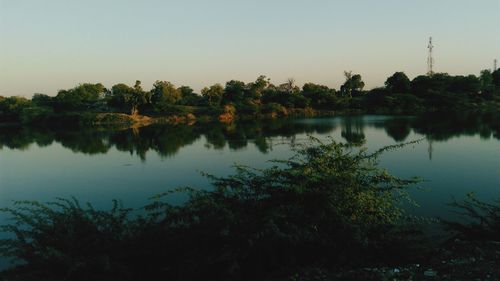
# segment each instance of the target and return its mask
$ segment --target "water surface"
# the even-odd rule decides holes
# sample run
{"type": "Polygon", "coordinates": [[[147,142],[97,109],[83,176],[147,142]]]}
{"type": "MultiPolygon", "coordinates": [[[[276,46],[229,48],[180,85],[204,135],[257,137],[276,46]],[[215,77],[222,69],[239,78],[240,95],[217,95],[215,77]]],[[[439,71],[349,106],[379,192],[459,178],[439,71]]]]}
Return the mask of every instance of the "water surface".
{"type": "MultiPolygon", "coordinates": [[[[288,158],[292,155],[290,144],[307,142],[309,134],[324,140],[330,137],[337,141],[355,143],[372,151],[384,146],[420,139],[425,139],[419,143],[385,153],[381,158],[381,165],[392,173],[404,177],[417,176],[426,180],[419,185],[423,190],[414,188],[411,193],[413,198],[422,207],[410,209],[410,213],[420,216],[437,216],[446,217],[451,214],[446,203],[452,201],[452,197],[462,198],[469,192],[473,191],[481,198],[489,199],[500,196],[500,119],[499,115],[458,114],[441,116],[436,115],[420,117],[374,116],[363,116],[309,119],[295,119],[239,123],[230,125],[215,124],[170,126],[160,125],[131,129],[51,129],[20,127],[2,127],[0,135],[0,206],[9,206],[13,200],[32,200],[49,201],[56,197],[75,197],[82,201],[92,202],[98,208],[108,208],[112,199],[121,199],[126,206],[137,207],[144,205],[151,196],[179,186],[189,186],[197,188],[207,188],[209,184],[200,171],[222,176],[232,173],[232,165],[236,163],[259,167],[271,166],[268,160],[288,158]]],[[[178,195],[170,200],[181,200],[182,196],[178,195]]]]}

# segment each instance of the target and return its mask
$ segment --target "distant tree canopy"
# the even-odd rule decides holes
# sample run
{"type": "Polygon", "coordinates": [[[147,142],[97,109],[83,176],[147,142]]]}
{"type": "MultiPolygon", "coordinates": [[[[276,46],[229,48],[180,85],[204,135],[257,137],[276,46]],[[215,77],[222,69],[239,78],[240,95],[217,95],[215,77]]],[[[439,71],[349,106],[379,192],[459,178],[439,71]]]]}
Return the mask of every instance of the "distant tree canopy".
{"type": "Polygon", "coordinates": [[[333,89],[329,89],[327,86],[310,83],[305,83],[302,89],[302,93],[305,98],[308,99],[310,106],[321,109],[330,109],[334,108],[336,100],[336,91],[333,89]]]}
{"type": "Polygon", "coordinates": [[[100,99],[104,97],[105,92],[107,91],[105,87],[100,83],[94,84],[89,83],[85,83],[77,86],[71,89],[67,90],[60,90],[55,98],[55,102],[56,106],[59,110],[84,110],[88,109],[100,99]]]}
{"type": "Polygon", "coordinates": [[[480,80],[476,76],[472,75],[467,75],[469,76],[457,76],[453,77],[451,81],[448,89],[450,92],[463,93],[471,95],[475,95],[479,93],[481,88],[480,80]]]}
{"type": "Polygon", "coordinates": [[[52,106],[54,102],[52,98],[52,97],[49,96],[45,94],[35,93],[32,98],[32,101],[33,105],[40,106],[52,106]]]}
{"type": "Polygon", "coordinates": [[[493,95],[496,89],[494,82],[494,77],[491,71],[489,70],[482,70],[479,78],[480,82],[480,89],[482,94],[489,96],[493,95]]]}
{"type": "Polygon", "coordinates": [[[203,88],[201,92],[206,101],[209,106],[219,106],[221,103],[224,93],[224,89],[222,85],[220,84],[215,84],[211,86],[203,88]]]}
{"type": "Polygon", "coordinates": [[[138,113],[138,109],[140,106],[151,102],[151,93],[144,91],[141,86],[141,83],[138,79],[133,87],[130,87],[125,84],[120,83],[113,86],[110,93],[108,95],[107,104],[112,107],[117,108],[128,111],[133,115],[138,113]]]}
{"type": "Polygon", "coordinates": [[[241,81],[232,80],[227,82],[225,86],[224,91],[222,98],[223,103],[227,103],[240,104],[244,102],[245,98],[245,91],[246,93],[245,83],[241,81]]]}
{"type": "Polygon", "coordinates": [[[0,96],[0,115],[4,121],[19,121],[20,115],[24,109],[31,106],[31,101],[23,97],[18,97],[14,96],[5,98],[0,96]]]}
{"type": "Polygon", "coordinates": [[[263,75],[262,75],[257,78],[255,82],[248,84],[248,90],[246,96],[249,99],[256,101],[260,100],[265,89],[269,87],[270,83],[270,79],[263,75]]]}
{"type": "Polygon", "coordinates": [[[411,82],[404,72],[396,72],[390,77],[386,80],[385,85],[389,92],[394,93],[408,93],[410,89],[410,84],[411,82]]]}
{"type": "Polygon", "coordinates": [[[500,87],[500,69],[498,69],[492,73],[493,80],[493,84],[494,84],[497,90],[497,92],[500,87]]]}
{"type": "Polygon", "coordinates": [[[152,94],[152,99],[153,103],[158,104],[174,104],[180,100],[182,96],[180,91],[170,82],[166,81],[157,81],[153,85],[153,89],[151,90],[152,94]]]}
{"type": "Polygon", "coordinates": [[[500,101],[500,71],[483,70],[479,75],[453,76],[446,73],[435,73],[431,75],[419,75],[412,80],[403,72],[397,71],[386,80],[384,86],[366,91],[364,82],[360,74],[356,74],[349,71],[344,71],[345,81],[338,91],[327,86],[313,83],[306,83],[300,88],[291,77],[281,84],[272,84],[266,76],[259,76],[255,81],[248,83],[236,80],[231,80],[222,85],[218,83],[202,89],[198,94],[189,86],[176,87],[172,82],[157,80],[150,90],[144,90],[139,80],[132,87],[122,83],[114,85],[109,91],[101,84],[84,83],[68,90],[60,90],[55,97],[37,93],[31,100],[18,97],[0,97],[0,117],[5,121],[35,120],[45,114],[76,112],[122,112],[132,114],[174,114],[186,112],[186,107],[197,107],[218,108],[215,112],[219,112],[226,105],[233,105],[237,113],[248,114],[286,112],[287,108],[309,108],[323,110],[393,113],[417,113],[425,111],[470,109],[471,105],[478,106],[492,106],[500,101]],[[27,114],[30,118],[22,118],[22,114],[27,114]]]}
{"type": "Polygon", "coordinates": [[[340,93],[345,96],[351,97],[354,95],[361,93],[365,85],[360,74],[352,74],[351,70],[349,72],[345,71],[344,74],[346,80],[344,84],[341,87],[340,93]]]}
{"type": "Polygon", "coordinates": [[[182,105],[200,105],[202,101],[202,97],[198,94],[196,94],[192,88],[188,86],[182,86],[178,88],[179,94],[180,92],[181,97],[178,103],[182,105]]]}

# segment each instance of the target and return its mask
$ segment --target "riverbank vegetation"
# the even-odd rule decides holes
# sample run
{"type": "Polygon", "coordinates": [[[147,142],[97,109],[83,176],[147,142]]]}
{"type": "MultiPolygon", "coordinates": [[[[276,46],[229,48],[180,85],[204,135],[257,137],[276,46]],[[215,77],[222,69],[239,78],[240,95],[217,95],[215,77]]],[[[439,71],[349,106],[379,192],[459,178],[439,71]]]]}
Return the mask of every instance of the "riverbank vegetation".
{"type": "Polygon", "coordinates": [[[480,75],[454,76],[443,73],[437,73],[430,76],[420,75],[411,80],[402,72],[397,72],[387,79],[384,86],[366,91],[361,75],[345,71],[345,81],[339,90],[308,82],[299,88],[292,78],[282,84],[274,85],[264,76],[260,76],[253,82],[248,83],[234,80],[228,81],[225,85],[217,84],[203,88],[199,94],[188,86],[177,86],[167,81],[156,81],[150,90],[144,90],[140,80],[132,86],[120,83],[108,89],[101,84],[83,83],[71,89],[59,91],[56,96],[35,93],[31,99],[20,97],[0,97],[0,122],[32,124],[102,124],[111,123],[144,122],[143,119],[126,118],[122,116],[110,117],[102,114],[118,113],[132,115],[144,115],[154,118],[147,121],[156,120],[172,123],[196,120],[219,120],[227,123],[237,118],[274,117],[294,115],[305,116],[330,115],[334,113],[372,113],[413,114],[425,112],[498,109],[500,102],[500,69],[493,72],[484,69],[480,75]]]}
{"type": "MultiPolygon", "coordinates": [[[[462,223],[450,222],[445,224],[452,232],[440,239],[426,236],[422,230],[424,225],[406,216],[403,211],[401,203],[407,200],[407,188],[419,182],[418,178],[404,179],[393,176],[377,166],[377,157],[386,150],[397,149],[399,145],[384,148],[370,154],[353,146],[334,142],[324,143],[314,139],[312,144],[297,145],[295,156],[287,160],[276,161],[274,166],[265,169],[237,166],[234,175],[225,177],[208,176],[212,182],[212,188],[207,190],[181,188],[151,198],[151,203],[139,210],[126,209],[117,200],[110,211],[95,210],[91,205],[82,205],[76,200],[59,199],[47,204],[30,201],[16,202],[13,208],[1,209],[11,218],[11,223],[2,225],[1,230],[11,234],[10,238],[0,240],[0,253],[22,261],[2,274],[3,280],[363,280],[408,280],[408,274],[414,280],[422,280],[425,276],[442,280],[468,280],[469,272],[460,270],[472,265],[482,265],[480,274],[498,277],[498,270],[495,266],[496,251],[491,252],[499,236],[498,223],[498,207],[474,200],[455,204],[461,209],[465,209],[476,221],[462,223]],[[182,191],[189,196],[185,204],[168,204],[168,195],[182,191]],[[488,251],[470,260],[470,241],[488,244],[488,248],[482,247],[478,251],[488,251]],[[453,266],[446,273],[445,266],[453,266]],[[455,247],[444,247],[451,242],[455,247]]],[[[472,280],[484,276],[472,275],[472,280]]]]}

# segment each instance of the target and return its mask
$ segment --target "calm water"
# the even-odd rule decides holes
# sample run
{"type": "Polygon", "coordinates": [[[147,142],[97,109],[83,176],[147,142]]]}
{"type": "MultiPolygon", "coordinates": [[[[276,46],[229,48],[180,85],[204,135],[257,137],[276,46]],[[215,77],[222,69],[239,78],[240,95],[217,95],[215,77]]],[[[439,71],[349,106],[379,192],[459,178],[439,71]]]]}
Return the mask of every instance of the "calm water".
{"type": "MultiPolygon", "coordinates": [[[[107,208],[113,198],[122,200],[126,206],[138,207],[146,203],[149,197],[175,187],[188,186],[203,188],[208,186],[207,180],[200,175],[200,171],[221,175],[231,174],[234,162],[259,167],[269,166],[268,160],[291,157],[290,144],[307,141],[307,134],[324,139],[328,137],[345,142],[361,142],[369,151],[388,145],[425,138],[422,142],[394,151],[388,152],[381,157],[381,165],[392,173],[403,177],[418,176],[426,180],[420,186],[422,190],[414,188],[411,194],[421,207],[409,209],[413,215],[449,217],[450,212],[445,203],[450,202],[453,196],[461,198],[473,190],[481,198],[489,199],[500,196],[500,115],[461,114],[453,116],[400,117],[382,116],[363,116],[320,119],[300,119],[242,123],[229,126],[218,124],[198,126],[150,126],[137,129],[109,130],[84,129],[80,130],[0,127],[0,206],[9,206],[13,200],[36,200],[47,201],[57,197],[75,197],[82,201],[92,202],[96,207],[107,208]]],[[[175,196],[170,200],[182,200],[175,196]]]]}

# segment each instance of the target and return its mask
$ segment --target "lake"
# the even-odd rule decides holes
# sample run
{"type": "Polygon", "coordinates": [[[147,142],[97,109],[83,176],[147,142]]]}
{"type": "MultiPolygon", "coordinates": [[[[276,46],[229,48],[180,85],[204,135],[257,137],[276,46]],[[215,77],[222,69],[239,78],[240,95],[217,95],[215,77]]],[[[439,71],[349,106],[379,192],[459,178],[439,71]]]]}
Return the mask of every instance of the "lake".
{"type": "MultiPolygon", "coordinates": [[[[308,135],[327,141],[330,137],[336,141],[353,143],[370,151],[389,145],[421,139],[421,142],[382,154],[379,164],[393,174],[404,177],[418,176],[425,180],[410,191],[412,197],[421,207],[406,207],[411,215],[431,217],[448,217],[452,215],[446,203],[462,198],[469,192],[475,192],[479,198],[488,199],[500,196],[500,115],[491,114],[463,113],[415,117],[399,116],[358,116],[306,119],[285,119],[244,122],[228,125],[219,124],[185,125],[154,125],[146,127],[123,129],[85,128],[81,129],[61,128],[57,129],[18,127],[0,127],[0,206],[11,206],[12,200],[32,200],[49,201],[57,197],[74,197],[83,202],[90,202],[98,208],[110,208],[112,199],[121,199],[125,206],[138,207],[147,203],[149,197],[179,186],[209,188],[209,181],[200,172],[223,176],[233,173],[232,167],[235,163],[258,167],[271,166],[268,160],[289,158],[292,154],[291,145],[308,142],[308,135]]],[[[171,200],[181,202],[184,198],[181,194],[172,196],[171,200]]]]}

